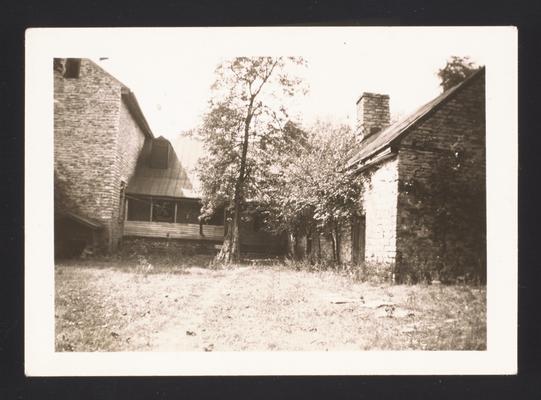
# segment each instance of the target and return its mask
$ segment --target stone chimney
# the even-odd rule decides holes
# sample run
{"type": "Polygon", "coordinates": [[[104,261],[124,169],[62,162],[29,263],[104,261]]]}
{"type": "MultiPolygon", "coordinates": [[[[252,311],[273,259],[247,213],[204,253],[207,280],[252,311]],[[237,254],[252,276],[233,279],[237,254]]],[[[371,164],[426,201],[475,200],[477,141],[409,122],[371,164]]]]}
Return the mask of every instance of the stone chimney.
{"type": "Polygon", "coordinates": [[[357,133],[361,141],[384,128],[388,126],[390,122],[389,97],[388,95],[364,92],[357,102],[357,133]]]}

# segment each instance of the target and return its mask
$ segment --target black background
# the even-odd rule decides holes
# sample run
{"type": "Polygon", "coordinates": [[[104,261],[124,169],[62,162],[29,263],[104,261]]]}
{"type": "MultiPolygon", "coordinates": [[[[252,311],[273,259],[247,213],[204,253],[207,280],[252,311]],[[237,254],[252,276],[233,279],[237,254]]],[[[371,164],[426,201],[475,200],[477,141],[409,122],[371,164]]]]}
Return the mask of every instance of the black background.
{"type": "Polygon", "coordinates": [[[0,277],[0,399],[158,399],[181,398],[344,398],[367,399],[452,398],[491,399],[496,398],[541,399],[540,338],[540,263],[536,248],[539,242],[539,203],[538,199],[539,173],[539,96],[541,3],[534,1],[318,1],[171,1],[135,2],[73,1],[26,1],[2,2],[0,9],[0,108],[2,113],[0,155],[1,208],[0,277]],[[233,377],[169,378],[160,377],[126,378],[25,378],[23,365],[24,231],[24,30],[30,27],[133,27],[156,26],[274,26],[279,25],[428,26],[483,25],[516,25],[519,29],[519,350],[519,372],[518,376],[330,377],[233,377]]]}

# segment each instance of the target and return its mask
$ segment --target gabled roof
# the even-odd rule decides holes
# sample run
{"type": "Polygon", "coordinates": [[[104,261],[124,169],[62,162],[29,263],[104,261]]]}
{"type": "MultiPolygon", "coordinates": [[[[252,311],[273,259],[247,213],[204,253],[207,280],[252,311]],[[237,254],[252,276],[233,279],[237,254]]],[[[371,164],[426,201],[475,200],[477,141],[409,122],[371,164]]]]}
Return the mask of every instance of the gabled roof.
{"type": "Polygon", "coordinates": [[[352,168],[353,166],[374,155],[392,144],[409,131],[409,129],[421,122],[429,115],[451,99],[472,81],[482,76],[484,77],[485,68],[483,67],[459,84],[449,89],[434,99],[424,105],[411,114],[368,138],[368,140],[361,142],[359,150],[348,162],[347,168],[352,168]]]}
{"type": "Polygon", "coordinates": [[[139,156],[134,174],[128,183],[125,194],[175,198],[193,198],[194,196],[192,184],[185,170],[182,166],[173,148],[168,140],[162,137],[151,140],[146,140],[139,156]],[[151,160],[152,142],[158,141],[166,142],[169,147],[169,151],[167,168],[151,168],[151,160]]]}

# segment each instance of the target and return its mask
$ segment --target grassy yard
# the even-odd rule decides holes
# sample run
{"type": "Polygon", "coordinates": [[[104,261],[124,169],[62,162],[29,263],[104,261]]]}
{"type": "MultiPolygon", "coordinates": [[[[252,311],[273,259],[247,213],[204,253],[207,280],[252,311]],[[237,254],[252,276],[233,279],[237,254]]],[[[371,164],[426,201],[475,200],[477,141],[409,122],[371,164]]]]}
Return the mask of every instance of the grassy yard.
{"type": "Polygon", "coordinates": [[[56,351],[210,351],[381,350],[484,350],[486,346],[486,291],[484,287],[434,285],[430,286],[380,285],[355,282],[349,278],[333,272],[311,272],[290,270],[283,265],[266,266],[243,265],[228,269],[201,268],[209,261],[202,258],[193,258],[182,265],[147,268],[128,263],[88,261],[57,265],[55,272],[55,291],[56,351]]]}

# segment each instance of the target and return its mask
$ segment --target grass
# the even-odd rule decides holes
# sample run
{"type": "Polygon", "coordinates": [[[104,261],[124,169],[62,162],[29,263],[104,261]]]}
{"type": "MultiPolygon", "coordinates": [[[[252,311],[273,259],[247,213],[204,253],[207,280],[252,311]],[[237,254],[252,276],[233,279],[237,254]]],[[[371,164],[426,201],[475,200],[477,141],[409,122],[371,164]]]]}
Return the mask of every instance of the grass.
{"type": "Polygon", "coordinates": [[[146,260],[130,261],[91,260],[57,265],[55,272],[56,297],[55,301],[56,351],[236,351],[359,350],[486,350],[486,288],[473,286],[417,285],[413,286],[361,283],[331,271],[312,272],[288,268],[282,264],[266,266],[254,264],[221,269],[208,267],[210,259],[204,255],[185,259],[180,264],[170,263],[149,266],[146,260]]]}

